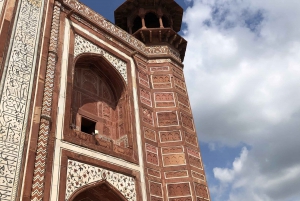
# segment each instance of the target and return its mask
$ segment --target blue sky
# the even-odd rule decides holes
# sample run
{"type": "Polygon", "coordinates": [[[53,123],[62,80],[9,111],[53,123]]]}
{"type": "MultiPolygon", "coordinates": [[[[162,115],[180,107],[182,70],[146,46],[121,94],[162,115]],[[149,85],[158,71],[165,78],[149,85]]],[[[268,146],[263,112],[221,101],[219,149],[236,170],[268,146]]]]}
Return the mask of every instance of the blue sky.
{"type": "MultiPolygon", "coordinates": [[[[181,34],[187,39],[188,43],[185,60],[185,74],[201,148],[202,155],[213,201],[300,201],[300,92],[300,31],[299,27],[300,13],[300,1],[288,0],[176,0],[185,10],[181,34]]],[[[113,12],[124,0],[81,0],[81,1],[114,23],[113,12]]]]}

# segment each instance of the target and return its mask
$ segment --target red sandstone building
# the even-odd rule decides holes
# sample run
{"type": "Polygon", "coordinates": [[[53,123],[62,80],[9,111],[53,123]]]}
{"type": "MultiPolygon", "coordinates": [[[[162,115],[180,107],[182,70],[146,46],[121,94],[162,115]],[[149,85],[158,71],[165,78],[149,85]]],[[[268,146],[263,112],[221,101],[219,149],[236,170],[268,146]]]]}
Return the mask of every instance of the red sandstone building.
{"type": "Polygon", "coordinates": [[[0,0],[0,147],[0,201],[28,200],[75,201],[204,201],[210,200],[193,119],[183,73],[183,61],[187,44],[184,38],[177,34],[181,28],[183,9],[173,0],[126,0],[115,12],[115,26],[100,15],[76,0],[0,0]]]}

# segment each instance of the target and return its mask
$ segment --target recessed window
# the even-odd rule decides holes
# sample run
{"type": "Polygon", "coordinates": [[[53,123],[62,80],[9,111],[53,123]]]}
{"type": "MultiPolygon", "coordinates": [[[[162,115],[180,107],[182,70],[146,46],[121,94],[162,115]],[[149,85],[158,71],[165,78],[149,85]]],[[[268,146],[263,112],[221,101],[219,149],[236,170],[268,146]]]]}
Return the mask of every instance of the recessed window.
{"type": "Polygon", "coordinates": [[[86,118],[82,117],[81,122],[81,131],[85,133],[92,134],[96,133],[95,132],[95,130],[96,122],[90,120],[86,118]]]}

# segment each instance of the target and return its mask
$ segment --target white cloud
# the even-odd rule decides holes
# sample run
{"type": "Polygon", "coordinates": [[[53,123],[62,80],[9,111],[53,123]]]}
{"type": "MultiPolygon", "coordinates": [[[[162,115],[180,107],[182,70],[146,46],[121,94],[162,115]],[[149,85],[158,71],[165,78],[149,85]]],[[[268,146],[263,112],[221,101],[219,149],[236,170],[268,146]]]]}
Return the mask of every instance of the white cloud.
{"type": "Polygon", "coordinates": [[[215,177],[220,181],[220,186],[214,187],[212,194],[217,194],[216,188],[223,194],[228,193],[230,201],[240,200],[247,201],[285,200],[290,201],[300,200],[299,181],[294,178],[300,176],[300,142],[300,37],[299,23],[300,19],[300,1],[288,0],[193,0],[193,4],[185,12],[184,21],[187,25],[184,37],[189,41],[185,59],[185,73],[190,97],[198,133],[201,140],[212,144],[220,144],[224,146],[235,146],[241,143],[248,144],[251,148],[241,164],[242,155],[236,161],[236,165],[231,168],[214,168],[215,177]],[[223,191],[225,183],[230,186],[228,191],[223,191]]]}
{"type": "Polygon", "coordinates": [[[232,182],[235,178],[241,171],[246,160],[247,159],[248,151],[246,147],[244,147],[239,158],[236,158],[233,163],[233,167],[232,169],[224,168],[219,168],[217,167],[213,169],[214,175],[214,177],[221,181],[220,182],[224,183],[228,182],[232,182]]]}

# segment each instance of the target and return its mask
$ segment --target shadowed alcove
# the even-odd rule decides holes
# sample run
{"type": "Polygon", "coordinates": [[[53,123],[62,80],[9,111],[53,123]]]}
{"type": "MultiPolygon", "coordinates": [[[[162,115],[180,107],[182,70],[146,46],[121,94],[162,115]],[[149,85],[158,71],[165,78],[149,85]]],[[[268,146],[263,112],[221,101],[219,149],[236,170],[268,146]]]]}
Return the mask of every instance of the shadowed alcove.
{"type": "Polygon", "coordinates": [[[101,181],[101,182],[97,184],[93,184],[80,190],[72,196],[70,197],[69,201],[127,201],[127,200],[120,192],[107,182],[105,181],[101,181]]]}

